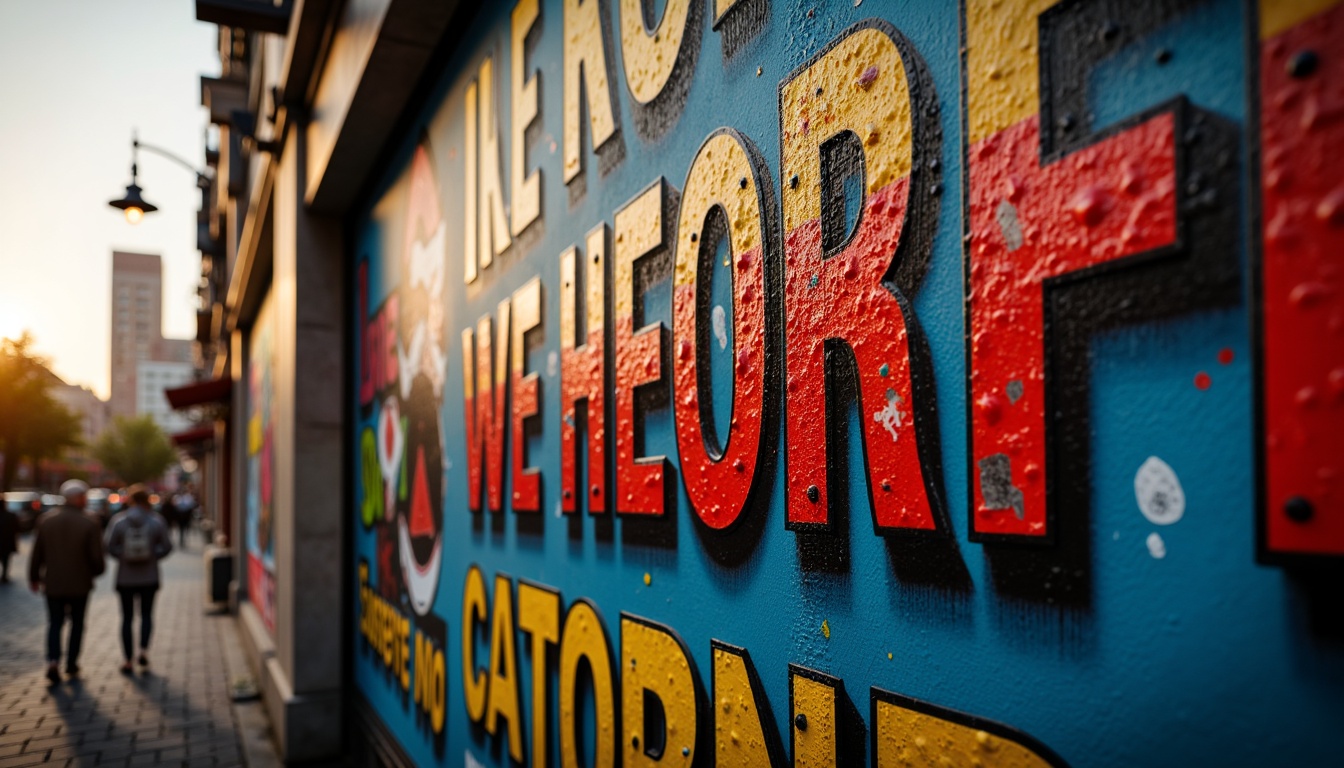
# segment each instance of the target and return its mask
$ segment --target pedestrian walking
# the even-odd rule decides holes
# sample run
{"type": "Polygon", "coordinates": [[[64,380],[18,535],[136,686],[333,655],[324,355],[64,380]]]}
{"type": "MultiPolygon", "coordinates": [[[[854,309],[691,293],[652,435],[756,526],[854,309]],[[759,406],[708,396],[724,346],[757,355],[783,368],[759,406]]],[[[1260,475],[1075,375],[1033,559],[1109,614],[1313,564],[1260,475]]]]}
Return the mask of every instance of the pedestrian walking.
{"type": "Polygon", "coordinates": [[[172,497],[171,506],[174,517],[174,521],[178,528],[179,538],[179,547],[185,550],[187,546],[186,537],[193,520],[193,516],[198,504],[190,485],[186,485],[182,491],[172,497]]]}
{"type": "Polygon", "coordinates": [[[65,670],[69,678],[79,675],[78,658],[80,654],[88,599],[96,577],[105,571],[105,563],[100,526],[84,512],[88,485],[78,480],[69,480],[60,487],[66,503],[47,512],[39,519],[29,565],[29,582],[33,593],[44,592],[48,606],[47,667],[46,675],[53,685],[60,682],[61,636],[67,615],[71,625],[65,670]]]}
{"type": "Polygon", "coordinates": [[[9,584],[9,563],[11,556],[18,550],[18,518],[4,505],[0,503],[0,584],[9,584]]]}
{"type": "Polygon", "coordinates": [[[171,537],[165,520],[151,508],[149,492],[142,486],[138,485],[128,489],[130,507],[113,518],[107,530],[106,539],[108,554],[117,560],[116,587],[120,597],[122,616],[121,638],[125,662],[120,669],[124,673],[131,673],[134,655],[132,625],[137,601],[139,605],[140,625],[138,662],[143,668],[149,665],[147,654],[152,633],[154,598],[161,582],[159,562],[172,551],[171,537]]]}

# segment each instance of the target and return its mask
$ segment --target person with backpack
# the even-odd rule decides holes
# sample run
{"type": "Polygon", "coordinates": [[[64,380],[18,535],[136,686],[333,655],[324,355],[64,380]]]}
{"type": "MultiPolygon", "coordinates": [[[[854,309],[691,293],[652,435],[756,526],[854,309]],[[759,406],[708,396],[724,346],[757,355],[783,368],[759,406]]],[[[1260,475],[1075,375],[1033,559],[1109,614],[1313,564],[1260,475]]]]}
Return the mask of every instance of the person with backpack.
{"type": "Polygon", "coordinates": [[[140,624],[138,663],[144,668],[149,664],[147,655],[153,626],[153,602],[161,581],[159,562],[173,550],[167,523],[151,507],[149,494],[144,486],[136,485],[129,489],[130,506],[111,520],[106,535],[107,552],[118,564],[115,584],[121,600],[122,616],[121,638],[125,661],[121,668],[122,673],[132,672],[133,646],[132,623],[137,600],[139,604],[140,624]]]}
{"type": "Polygon", "coordinates": [[[36,526],[36,534],[29,562],[29,582],[33,593],[45,593],[49,618],[47,638],[47,678],[54,685],[60,683],[61,635],[68,616],[71,625],[66,663],[66,674],[73,679],[79,675],[78,659],[80,654],[89,594],[94,589],[94,579],[105,571],[105,565],[100,526],[85,513],[88,486],[83,481],[72,479],[60,486],[66,502],[42,515],[36,526]]]}

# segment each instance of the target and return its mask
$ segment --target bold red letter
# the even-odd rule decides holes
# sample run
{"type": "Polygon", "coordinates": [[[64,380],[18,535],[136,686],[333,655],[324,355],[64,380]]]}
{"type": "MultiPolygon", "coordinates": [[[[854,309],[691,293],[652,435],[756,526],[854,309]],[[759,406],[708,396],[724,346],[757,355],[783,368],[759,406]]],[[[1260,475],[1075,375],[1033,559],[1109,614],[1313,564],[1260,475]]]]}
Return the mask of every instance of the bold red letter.
{"type": "Polygon", "coordinates": [[[912,163],[927,164],[938,158],[940,144],[933,87],[914,48],[888,24],[872,22],[846,33],[784,82],[780,90],[783,196],[785,239],[787,527],[830,527],[832,509],[842,509],[845,499],[828,494],[827,471],[847,421],[840,397],[844,389],[857,391],[875,528],[881,531],[904,529],[945,532],[933,411],[933,391],[921,336],[909,302],[928,263],[931,232],[937,217],[936,164],[912,173],[912,163]],[[846,202],[858,202],[858,221],[846,232],[846,202]],[[858,201],[846,200],[846,180],[856,181],[858,201]]]}
{"type": "Polygon", "coordinates": [[[1263,252],[1259,270],[1260,369],[1262,412],[1259,555],[1270,562],[1282,555],[1344,556],[1344,480],[1339,471],[1344,451],[1344,285],[1338,260],[1344,252],[1344,191],[1335,154],[1344,143],[1344,122],[1326,117],[1344,112],[1344,61],[1337,53],[1344,27],[1344,3],[1308,17],[1310,4],[1262,3],[1260,64],[1263,252]]]}
{"type": "MultiPolygon", "coordinates": [[[[688,173],[680,208],[673,297],[675,401],[676,429],[683,482],[693,511],[711,528],[724,529],[738,520],[752,489],[760,450],[766,376],[765,360],[764,245],[768,236],[766,176],[754,147],[734,131],[723,129],[710,136],[701,147],[688,173]],[[719,437],[714,426],[709,349],[711,319],[708,299],[719,241],[727,240],[732,290],[732,401],[729,434],[719,437]]],[[[727,346],[721,316],[715,330],[720,346],[727,346]]]]}
{"type": "Polygon", "coordinates": [[[664,457],[636,457],[642,414],[637,413],[635,389],[663,382],[662,360],[666,328],[659,322],[635,328],[640,302],[636,289],[636,262],[647,256],[666,255],[667,235],[667,184],[661,178],[615,213],[615,392],[616,512],[622,514],[663,515],[667,504],[666,479],[670,464],[664,457]]]}
{"type": "Polygon", "coordinates": [[[595,514],[606,511],[605,408],[605,305],[606,285],[605,270],[608,230],[604,223],[590,231],[586,240],[587,252],[582,258],[573,246],[561,254],[561,318],[560,337],[561,359],[561,472],[562,510],[567,513],[577,511],[577,496],[588,495],[588,513],[595,514]],[[590,490],[577,489],[578,473],[576,462],[578,405],[579,401],[586,401],[587,468],[590,490]],[[580,275],[585,289],[582,315],[578,310],[580,275]],[[585,320],[581,332],[579,321],[581,317],[585,320]],[[584,344],[577,344],[581,336],[584,344]]]}

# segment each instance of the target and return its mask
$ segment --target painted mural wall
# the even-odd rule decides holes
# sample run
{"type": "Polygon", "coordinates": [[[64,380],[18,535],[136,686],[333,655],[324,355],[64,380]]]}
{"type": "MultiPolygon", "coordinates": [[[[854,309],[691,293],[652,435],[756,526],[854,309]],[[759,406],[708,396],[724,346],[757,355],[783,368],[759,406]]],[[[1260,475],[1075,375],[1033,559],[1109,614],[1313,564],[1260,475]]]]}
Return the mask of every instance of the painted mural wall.
{"type": "Polygon", "coordinates": [[[1344,193],[1336,149],[1344,143],[1344,3],[1222,0],[851,2],[521,0],[480,10],[363,213],[354,238],[351,397],[353,680],[372,718],[415,763],[480,765],[992,765],[1330,764],[1344,710],[1344,479],[1344,193]]]}
{"type": "Polygon", "coordinates": [[[268,292],[259,309],[250,333],[247,364],[247,398],[245,535],[248,596],[269,632],[275,634],[275,439],[276,407],[274,378],[276,367],[274,294],[268,292]]]}

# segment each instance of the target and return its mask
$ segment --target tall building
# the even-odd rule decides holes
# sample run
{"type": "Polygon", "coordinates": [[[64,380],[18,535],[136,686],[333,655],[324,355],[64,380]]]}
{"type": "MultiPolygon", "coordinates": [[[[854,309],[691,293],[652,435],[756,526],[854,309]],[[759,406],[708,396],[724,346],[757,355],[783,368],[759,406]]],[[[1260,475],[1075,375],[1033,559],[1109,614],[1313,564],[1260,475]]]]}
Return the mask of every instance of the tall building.
{"type": "Polygon", "coordinates": [[[113,253],[110,364],[110,411],[113,416],[136,414],[136,368],[140,361],[154,359],[161,337],[162,264],[159,255],[117,251],[113,253]]]}
{"type": "MultiPolygon", "coordinates": [[[[138,367],[145,362],[173,363],[173,380],[178,383],[190,379],[190,375],[180,378],[180,368],[191,360],[190,340],[164,339],[161,332],[162,310],[162,264],[159,255],[116,251],[113,255],[112,301],[111,306],[110,383],[109,411],[112,416],[133,415],[153,410],[142,407],[142,388],[138,381],[138,367]]],[[[167,430],[171,431],[167,420],[155,418],[167,430]]],[[[162,401],[162,387],[155,382],[160,387],[155,404],[162,401]]]]}

